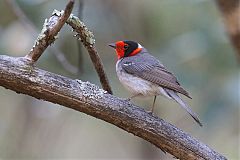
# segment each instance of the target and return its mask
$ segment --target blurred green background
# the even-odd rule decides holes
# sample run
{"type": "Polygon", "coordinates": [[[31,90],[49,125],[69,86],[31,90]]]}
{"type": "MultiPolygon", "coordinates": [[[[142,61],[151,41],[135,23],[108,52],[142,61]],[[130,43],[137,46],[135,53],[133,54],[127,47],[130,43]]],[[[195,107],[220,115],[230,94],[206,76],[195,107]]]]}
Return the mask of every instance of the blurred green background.
{"type": "MultiPolygon", "coordinates": [[[[126,39],[138,41],[163,63],[171,71],[175,73],[183,87],[190,92],[193,98],[192,100],[184,98],[203,121],[204,127],[200,128],[177,104],[162,97],[157,98],[155,114],[182,129],[232,160],[239,160],[239,104],[240,94],[239,69],[234,50],[226,34],[220,13],[214,1],[206,0],[96,0],[84,0],[82,18],[89,29],[93,31],[96,39],[96,45],[103,62],[115,96],[124,97],[131,95],[122,87],[117,78],[115,71],[116,56],[113,50],[107,46],[108,43],[126,39]]],[[[7,159],[19,158],[28,159],[38,158],[42,159],[46,158],[105,159],[172,159],[171,155],[165,154],[149,143],[110,124],[79,112],[61,106],[31,98],[0,87],[0,158],[7,159]]],[[[83,47],[81,60],[82,72],[74,74],[65,69],[52,52],[51,48],[56,47],[62,52],[73,66],[78,67],[79,58],[78,47],[70,27],[65,26],[59,35],[59,39],[46,51],[37,63],[37,67],[75,79],[77,78],[85,81],[89,81],[100,86],[98,78],[86,51],[83,47]]],[[[38,36],[15,16],[11,7],[1,0],[0,5],[0,53],[12,56],[26,56],[38,36]]],[[[54,9],[63,10],[67,1],[63,0],[20,0],[15,4],[20,7],[30,20],[37,28],[39,33],[45,18],[49,17],[54,9]]],[[[152,98],[141,99],[137,98],[132,102],[147,109],[152,103],[152,98]]],[[[72,13],[78,14],[78,0],[72,13]]]]}

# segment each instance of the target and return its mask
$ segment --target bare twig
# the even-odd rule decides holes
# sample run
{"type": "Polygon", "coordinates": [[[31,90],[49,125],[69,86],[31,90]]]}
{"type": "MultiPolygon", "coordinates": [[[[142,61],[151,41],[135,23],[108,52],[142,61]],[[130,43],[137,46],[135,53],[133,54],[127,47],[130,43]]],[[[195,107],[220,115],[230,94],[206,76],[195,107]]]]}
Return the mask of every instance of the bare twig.
{"type": "Polygon", "coordinates": [[[74,0],[70,0],[67,5],[64,11],[60,17],[53,13],[53,15],[48,19],[50,20],[45,20],[45,22],[43,26],[43,28],[34,45],[30,52],[26,57],[28,59],[32,61],[32,62],[36,62],[38,59],[42,54],[47,47],[54,42],[58,33],[65,23],[70,15],[72,11],[74,3],[74,0]]]}
{"type": "Polygon", "coordinates": [[[223,16],[225,25],[227,29],[227,31],[231,41],[237,52],[237,56],[239,63],[240,61],[240,1],[238,0],[216,0],[216,1],[223,16]]]}
{"type": "MultiPolygon", "coordinates": [[[[7,4],[9,8],[19,20],[28,30],[35,34],[39,33],[38,32],[36,27],[32,22],[26,15],[16,2],[15,0],[4,0],[6,4],[7,4]]],[[[52,47],[48,49],[51,51],[60,63],[64,69],[73,74],[76,74],[78,72],[78,68],[73,65],[70,63],[68,61],[65,56],[57,47],[53,46],[52,47]]]]}
{"type": "Polygon", "coordinates": [[[142,138],[146,140],[165,151],[166,151],[178,158],[189,160],[197,159],[216,160],[226,160],[226,158],[181,130],[159,118],[147,113],[141,108],[132,104],[128,101],[116,97],[107,93],[98,87],[88,82],[77,81],[52,73],[39,69],[31,65],[29,65],[25,58],[16,58],[5,56],[0,56],[0,85],[11,90],[51,102],[59,104],[87,114],[103,120],[112,124],[126,131],[142,138]]]}
{"type": "Polygon", "coordinates": [[[93,33],[89,31],[83,22],[81,22],[79,18],[73,15],[71,15],[67,21],[67,25],[68,23],[74,30],[74,31],[78,33],[77,35],[78,39],[82,41],[83,44],[87,50],[93,63],[101,82],[103,89],[107,91],[108,93],[112,94],[112,91],[108,80],[102,63],[98,53],[95,47],[95,41],[93,33]]]}

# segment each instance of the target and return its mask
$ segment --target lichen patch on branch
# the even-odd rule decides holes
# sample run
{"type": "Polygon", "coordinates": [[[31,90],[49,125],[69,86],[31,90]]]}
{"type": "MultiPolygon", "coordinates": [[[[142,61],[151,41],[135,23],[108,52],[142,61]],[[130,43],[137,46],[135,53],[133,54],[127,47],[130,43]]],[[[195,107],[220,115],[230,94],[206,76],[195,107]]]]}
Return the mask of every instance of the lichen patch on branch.
{"type": "MultiPolygon", "coordinates": [[[[79,37],[84,43],[83,38],[86,40],[84,41],[90,44],[90,45],[94,45],[95,43],[94,35],[93,34],[86,26],[81,20],[80,22],[80,19],[72,14],[71,14],[68,20],[67,21],[68,24],[75,24],[76,26],[76,28],[81,28],[82,30],[81,29],[82,34],[86,35],[84,37],[82,36],[81,36],[78,34],[79,37]]],[[[74,28],[73,30],[76,32],[74,28]]]]}
{"type": "Polygon", "coordinates": [[[78,79],[76,80],[79,84],[79,88],[82,92],[83,96],[91,99],[99,99],[103,97],[103,94],[105,94],[108,92],[91,83],[87,81],[88,82],[84,82],[78,79]]]}

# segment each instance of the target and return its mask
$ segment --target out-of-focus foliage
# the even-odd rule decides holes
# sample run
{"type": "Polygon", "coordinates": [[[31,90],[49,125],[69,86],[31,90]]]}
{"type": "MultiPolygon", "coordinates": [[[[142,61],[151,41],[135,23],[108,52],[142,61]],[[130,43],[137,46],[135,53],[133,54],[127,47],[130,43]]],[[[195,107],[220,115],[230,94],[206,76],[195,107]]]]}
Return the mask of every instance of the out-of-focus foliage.
{"type": "MultiPolygon", "coordinates": [[[[116,56],[113,50],[106,45],[117,40],[128,39],[138,41],[144,46],[176,75],[181,83],[192,94],[193,100],[185,99],[202,120],[205,127],[200,128],[177,104],[161,97],[157,99],[156,115],[176,125],[191,134],[232,160],[238,160],[239,116],[239,72],[234,51],[225,32],[220,14],[214,2],[209,0],[119,0],[84,0],[83,20],[94,33],[96,38],[96,44],[107,73],[115,95],[122,97],[128,97],[127,92],[120,84],[116,76],[115,69],[116,56]]],[[[94,159],[101,158],[135,159],[170,159],[171,155],[165,155],[157,148],[139,138],[125,132],[118,128],[107,123],[64,107],[41,101],[5,89],[0,87],[0,158],[89,158],[94,159]]],[[[31,48],[37,36],[29,31],[14,15],[2,0],[0,4],[0,54],[5,54],[13,56],[24,56],[31,48]]],[[[77,78],[100,85],[96,73],[86,52],[83,48],[83,73],[79,76],[71,74],[63,68],[50,51],[46,51],[37,64],[40,68],[72,78],[77,78]]],[[[48,0],[19,0],[17,4],[21,7],[31,21],[40,29],[45,19],[49,17],[54,9],[64,9],[66,1],[48,0]]],[[[57,46],[66,56],[71,63],[77,66],[77,44],[70,27],[65,27],[61,32],[58,39],[53,45],[57,46]]],[[[148,109],[152,102],[152,98],[140,99],[136,98],[133,102],[148,109]]],[[[77,3],[73,13],[77,14],[77,3]]]]}

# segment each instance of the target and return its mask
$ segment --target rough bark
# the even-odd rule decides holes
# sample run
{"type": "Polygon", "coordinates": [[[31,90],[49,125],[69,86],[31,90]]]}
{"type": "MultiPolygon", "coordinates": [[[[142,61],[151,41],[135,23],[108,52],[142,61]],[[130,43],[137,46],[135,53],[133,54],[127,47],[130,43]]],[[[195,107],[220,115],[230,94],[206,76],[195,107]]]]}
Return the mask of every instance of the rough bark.
{"type": "Polygon", "coordinates": [[[31,65],[29,61],[25,58],[16,58],[5,56],[0,56],[0,86],[10,89],[16,92],[25,94],[54,103],[79,111],[103,120],[112,124],[128,132],[145,139],[159,148],[171,154],[180,159],[192,160],[195,159],[221,160],[225,160],[226,158],[181,130],[159,118],[151,115],[146,112],[141,108],[132,104],[129,102],[111,95],[94,85],[88,82],[77,81],[52,73],[39,69],[31,65]]]}

